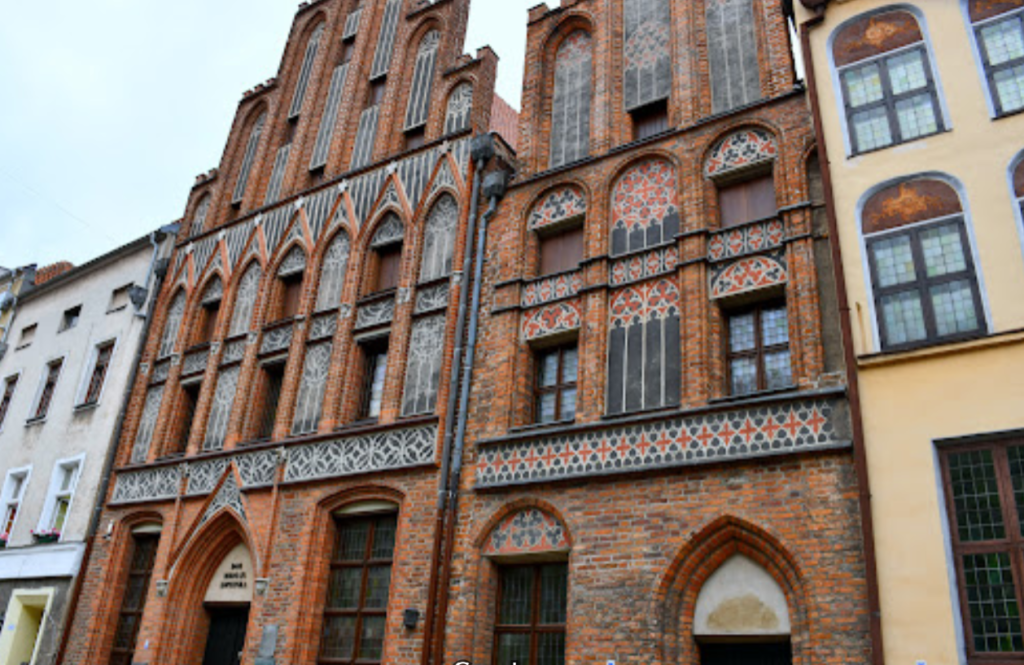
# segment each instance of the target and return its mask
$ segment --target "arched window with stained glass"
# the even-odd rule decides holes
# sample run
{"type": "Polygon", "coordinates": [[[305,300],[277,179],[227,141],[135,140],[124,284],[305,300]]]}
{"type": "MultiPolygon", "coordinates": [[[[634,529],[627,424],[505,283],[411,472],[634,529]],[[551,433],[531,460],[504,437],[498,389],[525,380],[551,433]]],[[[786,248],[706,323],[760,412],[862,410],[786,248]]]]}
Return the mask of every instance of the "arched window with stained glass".
{"type": "Polygon", "coordinates": [[[433,207],[428,217],[424,234],[424,245],[420,278],[421,283],[443,278],[451,274],[453,257],[455,234],[459,213],[458,205],[452,195],[444,194],[433,207]]]}
{"type": "Polygon", "coordinates": [[[249,332],[251,326],[262,275],[262,271],[259,264],[254,261],[245,271],[239,282],[230,329],[230,335],[234,336],[249,332]]]}
{"type": "Polygon", "coordinates": [[[341,231],[335,237],[325,253],[321,273],[316,309],[320,311],[334,308],[339,306],[343,290],[346,271],[350,254],[350,243],[349,236],[345,231],[341,231]]]}

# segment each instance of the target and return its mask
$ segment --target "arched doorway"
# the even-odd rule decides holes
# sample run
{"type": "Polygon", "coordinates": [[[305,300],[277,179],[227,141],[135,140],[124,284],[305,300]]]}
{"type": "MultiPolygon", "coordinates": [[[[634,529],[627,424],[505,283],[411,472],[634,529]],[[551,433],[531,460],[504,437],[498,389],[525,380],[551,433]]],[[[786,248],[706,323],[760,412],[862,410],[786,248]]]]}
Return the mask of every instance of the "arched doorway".
{"type": "Polygon", "coordinates": [[[790,614],[786,594],[769,572],[753,560],[741,554],[735,554],[724,562],[705,582],[697,598],[694,614],[693,635],[698,647],[701,665],[792,665],[791,630],[790,614]]]}
{"type": "Polygon", "coordinates": [[[204,597],[203,608],[206,614],[208,627],[202,665],[239,665],[246,638],[254,579],[252,558],[248,548],[244,543],[238,543],[222,560],[209,583],[204,597]]]}

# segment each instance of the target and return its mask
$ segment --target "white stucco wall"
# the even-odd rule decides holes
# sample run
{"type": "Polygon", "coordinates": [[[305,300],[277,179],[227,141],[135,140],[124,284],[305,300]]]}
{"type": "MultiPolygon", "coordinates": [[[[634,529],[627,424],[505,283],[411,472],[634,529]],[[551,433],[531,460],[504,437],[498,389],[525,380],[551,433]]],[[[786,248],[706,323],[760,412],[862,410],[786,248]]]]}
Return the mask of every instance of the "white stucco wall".
{"type": "MultiPolygon", "coordinates": [[[[0,362],[0,387],[9,376],[20,375],[15,395],[0,429],[0,491],[11,469],[31,468],[18,513],[5,550],[0,550],[0,580],[11,576],[32,577],[33,564],[24,557],[40,557],[62,561],[65,575],[74,575],[81,556],[48,556],[48,550],[80,554],[77,547],[68,547],[84,540],[123,400],[130,373],[146,322],[130,303],[121,309],[111,309],[113,291],[130,284],[145,285],[154,251],[148,241],[109,262],[101,258],[54,285],[52,289],[21,301],[12,325],[9,350],[0,362]],[[59,545],[34,545],[32,530],[50,526],[40,521],[45,518],[55,466],[69,459],[81,459],[78,479],[59,545]],[[94,364],[97,345],[117,340],[97,405],[81,407],[94,364]],[[58,382],[46,419],[30,423],[49,362],[64,358],[58,382]],[[81,317],[75,327],[60,332],[65,310],[81,305],[81,317]],[[31,345],[17,349],[22,328],[34,324],[38,327],[31,345]]],[[[0,504],[0,518],[6,510],[6,504],[0,504]]],[[[160,252],[170,251],[166,240],[160,252]]]]}

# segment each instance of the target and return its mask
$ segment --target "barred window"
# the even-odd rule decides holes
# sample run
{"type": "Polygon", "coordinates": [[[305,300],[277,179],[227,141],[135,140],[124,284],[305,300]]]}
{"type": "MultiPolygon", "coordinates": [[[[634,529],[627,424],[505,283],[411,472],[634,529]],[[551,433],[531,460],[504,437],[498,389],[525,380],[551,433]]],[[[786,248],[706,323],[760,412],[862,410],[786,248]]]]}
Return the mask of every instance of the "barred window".
{"type": "Polygon", "coordinates": [[[985,323],[974,263],[959,196],[948,184],[937,180],[919,179],[888,188],[871,197],[864,208],[862,222],[868,254],[882,349],[890,350],[973,337],[985,332],[985,323]]]}
{"type": "Polygon", "coordinates": [[[423,38],[418,49],[408,103],[404,129],[408,130],[422,126],[426,123],[429,111],[436,63],[441,37],[440,31],[435,30],[426,34],[423,38]]]}
{"type": "Polygon", "coordinates": [[[1024,596],[1024,585],[1020,576],[1024,570],[1024,446],[1020,441],[951,447],[940,450],[960,598],[960,602],[969,663],[997,655],[1019,659],[1024,655],[1024,629],[1020,610],[1024,596]]]}
{"type": "Polygon", "coordinates": [[[330,362],[333,345],[329,342],[308,346],[293,420],[292,435],[315,433],[319,427],[330,368],[330,362]]]}
{"type": "Polygon", "coordinates": [[[292,119],[298,116],[301,112],[306,91],[308,87],[324,28],[322,22],[315,30],[308,41],[296,86],[289,110],[288,118],[292,119]]]}
{"type": "Polygon", "coordinates": [[[915,17],[907,11],[897,10],[859,19],[842,28],[834,40],[833,55],[840,79],[851,147],[854,154],[877,150],[938,133],[944,130],[934,71],[931,65],[924,35],[915,17]]]}
{"type": "Polygon", "coordinates": [[[128,570],[128,577],[122,597],[111,660],[111,665],[132,665],[142,618],[146,603],[159,544],[159,534],[140,534],[132,534],[132,544],[128,570]]]}
{"type": "Polygon", "coordinates": [[[591,95],[592,57],[591,36],[583,30],[577,30],[564,39],[558,50],[555,59],[554,87],[551,111],[551,129],[550,142],[551,148],[550,167],[554,168],[589,156],[591,95]]]}
{"type": "Polygon", "coordinates": [[[568,579],[568,565],[564,563],[548,563],[546,564],[500,566],[499,571],[499,585],[495,631],[495,665],[529,664],[534,665],[564,665],[565,659],[568,579]]]}
{"type": "Polygon", "coordinates": [[[397,514],[389,514],[354,518],[338,518],[335,523],[336,537],[329,567],[328,589],[324,612],[319,662],[326,664],[349,664],[372,665],[383,660],[387,621],[387,614],[397,528],[397,514]]]}
{"type": "Polygon", "coordinates": [[[969,11],[976,37],[980,57],[983,63],[990,93],[997,115],[1004,115],[1024,109],[1024,3],[1020,0],[1004,0],[998,3],[987,0],[969,0],[969,11]]]}

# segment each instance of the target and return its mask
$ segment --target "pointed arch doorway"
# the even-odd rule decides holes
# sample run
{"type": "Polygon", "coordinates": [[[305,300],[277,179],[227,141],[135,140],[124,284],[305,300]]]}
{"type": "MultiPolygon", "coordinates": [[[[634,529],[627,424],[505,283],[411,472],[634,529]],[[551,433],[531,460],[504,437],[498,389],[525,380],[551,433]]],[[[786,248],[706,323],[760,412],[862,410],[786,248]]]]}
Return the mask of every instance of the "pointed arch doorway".
{"type": "Polygon", "coordinates": [[[246,639],[254,579],[252,559],[249,549],[244,543],[238,543],[222,560],[208,586],[204,600],[203,607],[208,619],[208,627],[202,665],[240,665],[246,639]]]}

